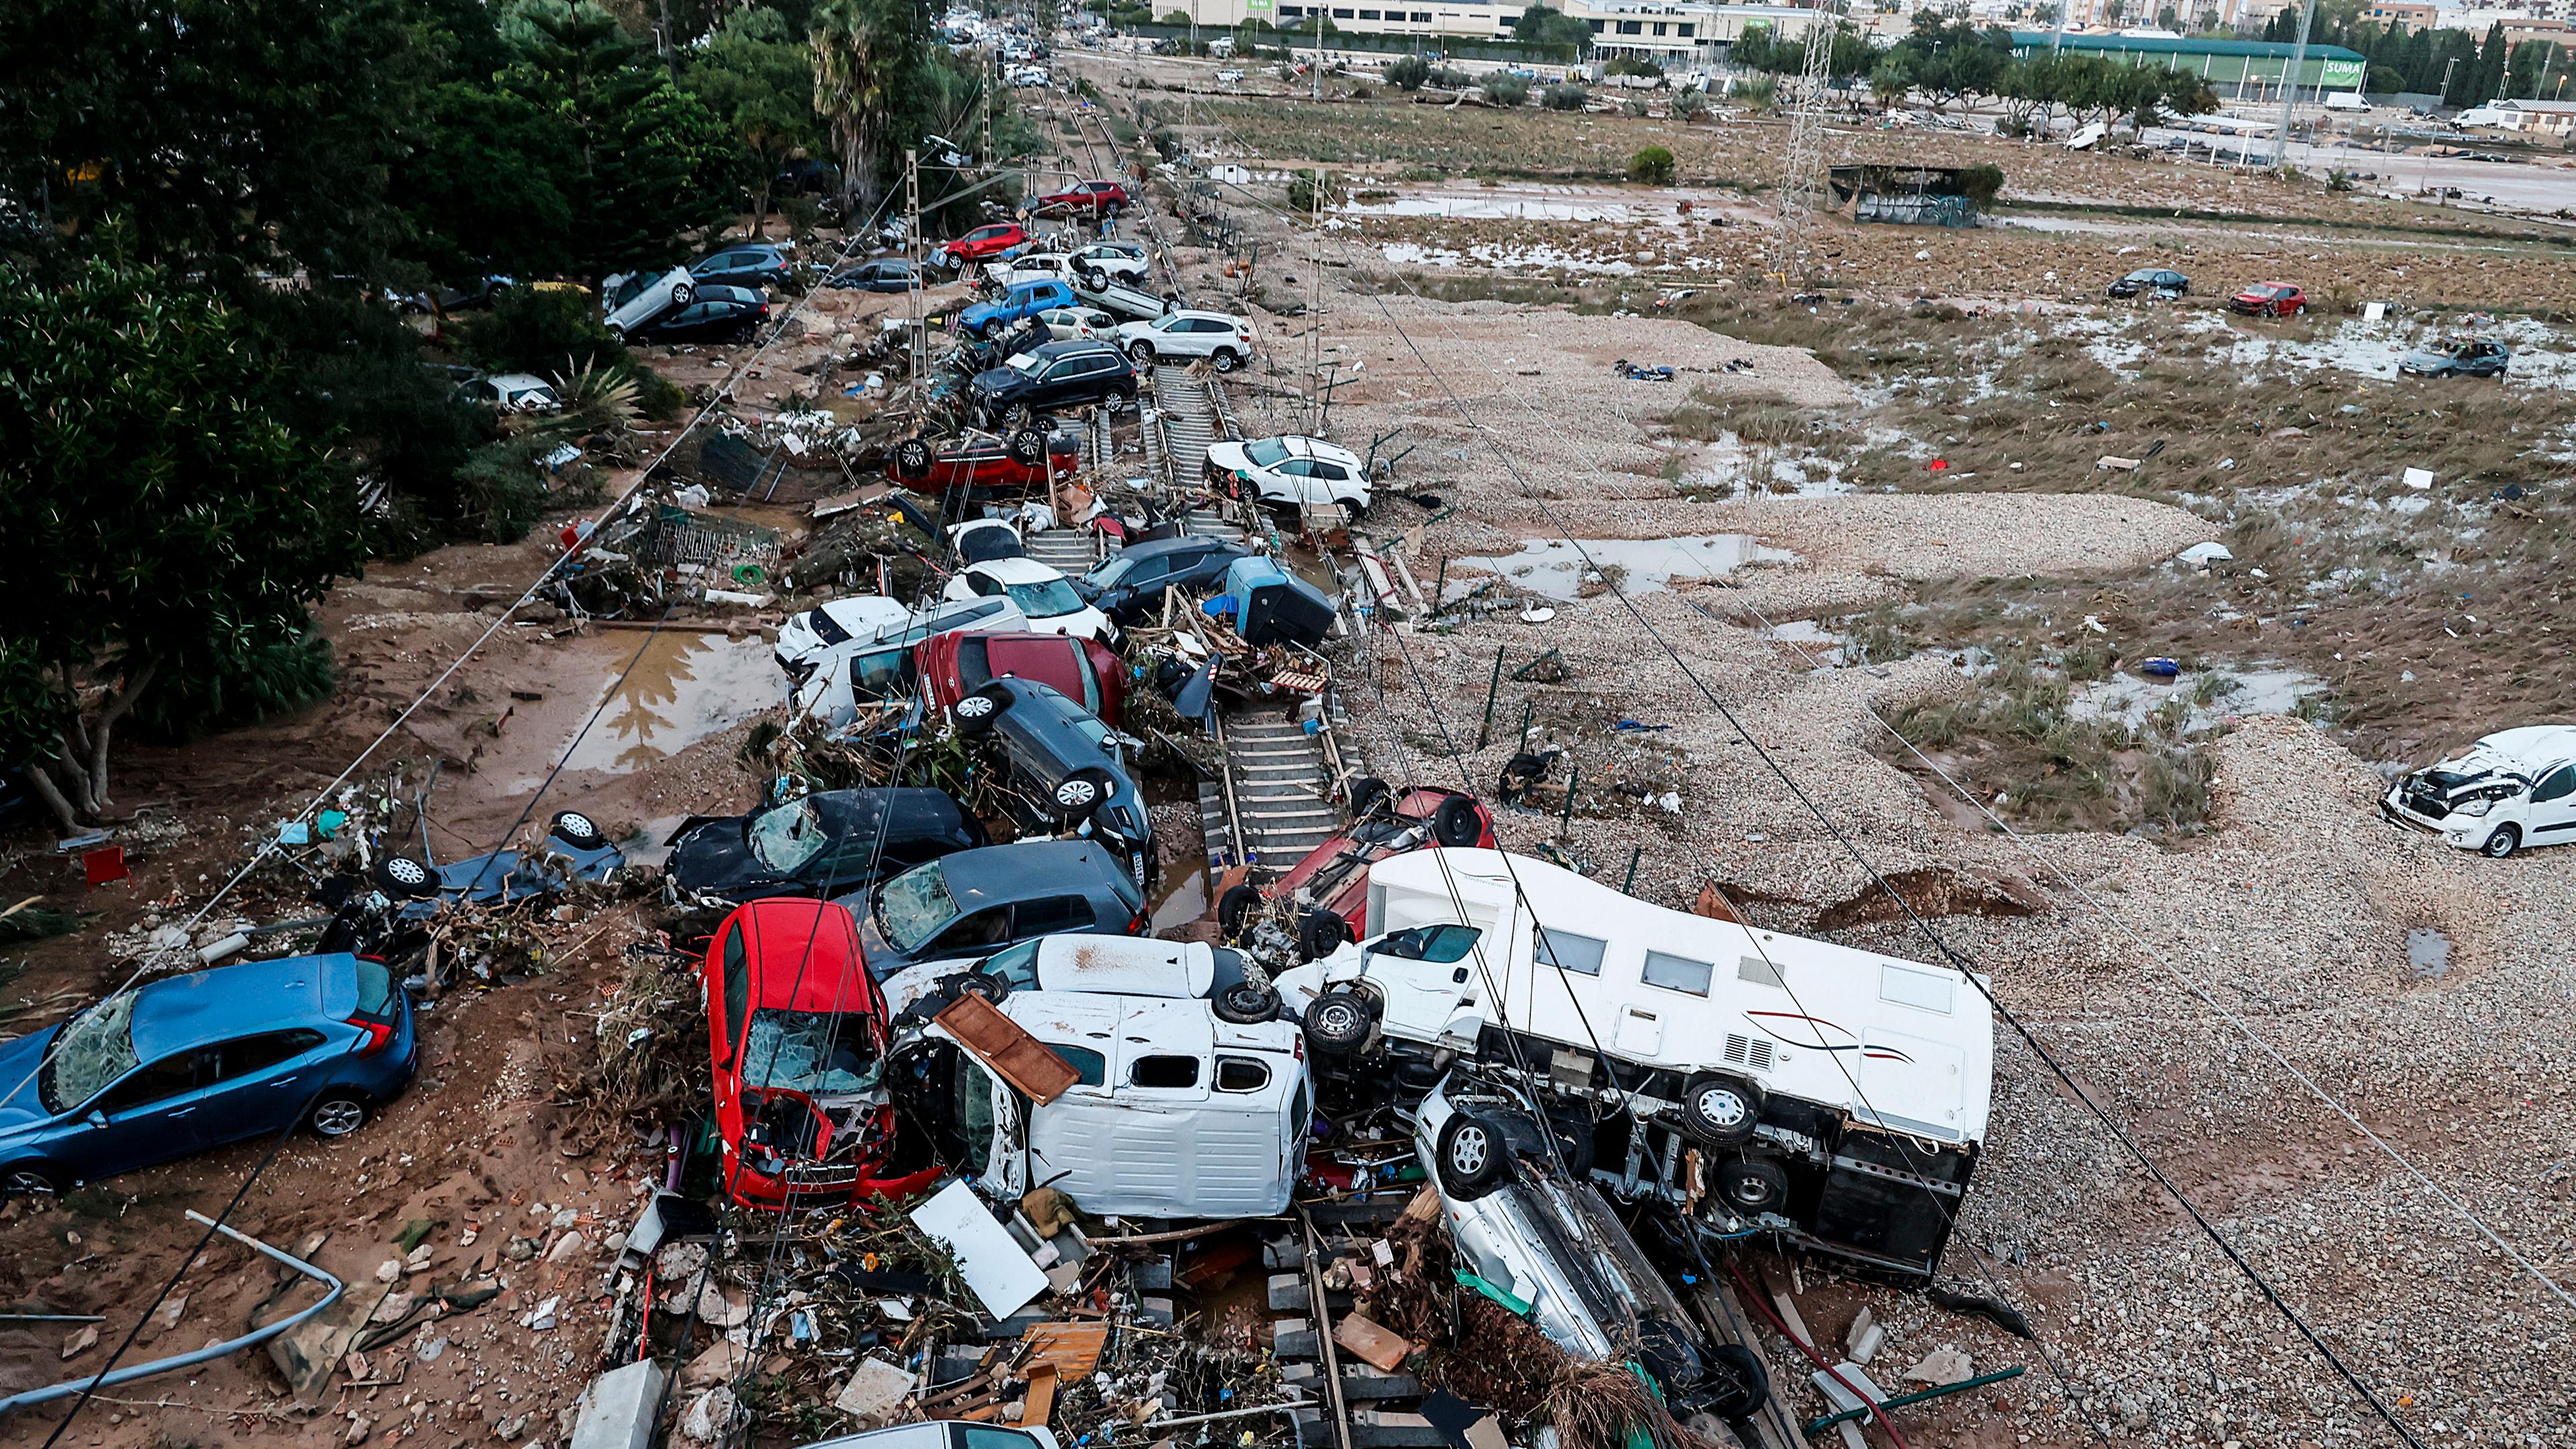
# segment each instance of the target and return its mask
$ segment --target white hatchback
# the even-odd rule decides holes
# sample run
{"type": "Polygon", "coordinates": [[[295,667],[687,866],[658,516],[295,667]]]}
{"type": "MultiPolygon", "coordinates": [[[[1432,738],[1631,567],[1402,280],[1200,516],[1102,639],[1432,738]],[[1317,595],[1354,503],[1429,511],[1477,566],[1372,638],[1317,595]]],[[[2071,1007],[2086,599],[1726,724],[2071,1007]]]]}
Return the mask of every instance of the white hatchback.
{"type": "Polygon", "coordinates": [[[1113,644],[1117,631],[1107,615],[1088,605],[1060,571],[1028,558],[999,558],[967,565],[951,577],[942,594],[948,599],[1004,598],[1026,616],[1026,629],[1113,644]]]}
{"type": "Polygon", "coordinates": [[[1072,306],[1048,309],[1038,314],[1038,320],[1046,326],[1054,340],[1114,339],[1120,324],[1116,318],[1097,308],[1072,306]]]}
{"type": "Polygon", "coordinates": [[[1154,319],[1123,324],[1118,331],[1118,341],[1140,368],[1160,360],[1209,358],[1218,372],[1232,372],[1249,360],[1255,336],[1249,321],[1224,313],[1180,309],[1154,319]]]}
{"type": "Polygon", "coordinates": [[[1230,484],[1238,496],[1249,495],[1262,504],[1279,508],[1338,504],[1363,513],[1373,500],[1365,463],[1353,452],[1319,439],[1295,435],[1210,444],[1205,463],[1210,475],[1230,484]]]}

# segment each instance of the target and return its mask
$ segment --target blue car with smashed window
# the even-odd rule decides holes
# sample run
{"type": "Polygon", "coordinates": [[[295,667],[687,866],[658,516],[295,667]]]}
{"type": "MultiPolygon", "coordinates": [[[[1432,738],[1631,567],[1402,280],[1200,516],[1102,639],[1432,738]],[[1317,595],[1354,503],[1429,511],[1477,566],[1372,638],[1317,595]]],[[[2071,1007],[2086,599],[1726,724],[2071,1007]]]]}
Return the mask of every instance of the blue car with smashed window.
{"type": "Polygon", "coordinates": [[[9,1195],[48,1193],[300,1124],[326,1139],[348,1135],[408,1084],[416,1064],[417,1038],[410,1001],[383,963],[343,953],[242,963],[160,980],[98,1002],[59,1025],[0,1045],[0,1181],[9,1195]]]}

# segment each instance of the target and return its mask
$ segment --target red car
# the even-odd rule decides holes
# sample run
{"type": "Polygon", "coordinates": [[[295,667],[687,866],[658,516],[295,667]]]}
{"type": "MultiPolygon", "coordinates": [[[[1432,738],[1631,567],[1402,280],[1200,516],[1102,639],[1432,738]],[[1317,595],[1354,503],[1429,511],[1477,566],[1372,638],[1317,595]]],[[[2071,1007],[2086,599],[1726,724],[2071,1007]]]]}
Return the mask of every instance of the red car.
{"type": "Polygon", "coordinates": [[[822,899],[775,897],[749,902],[726,917],[711,940],[704,969],[723,1180],[735,1203],[772,1210],[920,1191],[939,1175],[937,1166],[892,1176],[896,1121],[884,1078],[889,1036],[880,997],[864,966],[855,922],[846,907],[822,899]]]}
{"type": "Polygon", "coordinates": [[[2265,282],[2254,285],[2230,297],[2227,304],[2230,310],[2245,314],[2284,317],[2299,314],[2309,303],[2301,287],[2283,282],[2265,282]]]}
{"type": "Polygon", "coordinates": [[[923,494],[946,495],[956,491],[1014,491],[1044,489],[1051,479],[1072,478],[1080,469],[1079,439],[1072,434],[1050,434],[1034,428],[1023,430],[1007,441],[987,435],[936,441],[922,438],[907,439],[894,447],[885,474],[903,488],[923,494]]]}
{"type": "Polygon", "coordinates": [[[1014,249],[1028,244],[1031,239],[1018,223],[998,223],[977,228],[933,250],[928,259],[931,265],[951,270],[1004,255],[1014,249]]]}
{"type": "Polygon", "coordinates": [[[1095,216],[1117,216],[1129,205],[1130,197],[1123,185],[1115,181],[1096,180],[1082,182],[1066,190],[1037,197],[1028,204],[1031,212],[1086,211],[1095,216]]]}
{"type": "Polygon", "coordinates": [[[926,699],[944,716],[961,699],[999,677],[1015,677],[1049,685],[1114,729],[1120,726],[1127,669],[1119,654],[1097,641],[1031,632],[951,632],[924,640],[914,652],[926,699]]]}
{"type": "Polygon", "coordinates": [[[1318,846],[1285,875],[1265,889],[1244,884],[1228,890],[1219,902],[1219,924],[1228,940],[1236,936],[1247,916],[1265,900],[1293,902],[1299,949],[1310,960],[1367,935],[1368,871],[1372,862],[1427,846],[1496,848],[1491,814],[1473,795],[1434,787],[1409,787],[1398,796],[1375,777],[1363,777],[1351,787],[1352,823],[1318,846]]]}

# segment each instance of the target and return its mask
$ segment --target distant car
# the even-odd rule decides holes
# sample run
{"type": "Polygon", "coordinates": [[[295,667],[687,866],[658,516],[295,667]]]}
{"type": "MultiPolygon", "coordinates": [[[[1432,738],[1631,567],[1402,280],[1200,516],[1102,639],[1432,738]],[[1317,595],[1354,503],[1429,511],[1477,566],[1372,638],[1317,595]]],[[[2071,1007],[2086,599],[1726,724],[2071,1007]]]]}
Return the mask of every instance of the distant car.
{"type": "Polygon", "coordinates": [[[1230,541],[1203,536],[1185,536],[1134,543],[1074,581],[1076,591],[1123,628],[1158,614],[1166,587],[1192,592],[1209,589],[1235,560],[1249,555],[1250,549],[1230,541]]]}
{"type": "Polygon", "coordinates": [[[904,292],[922,284],[916,276],[909,261],[901,258],[883,258],[868,262],[832,277],[829,285],[835,288],[862,290],[874,292],[904,292]]]}
{"type": "Polygon", "coordinates": [[[1142,934],[1146,921],[1144,896],[1121,853],[1090,840],[1042,840],[961,852],[924,864],[841,901],[858,918],[861,944],[870,970],[880,980],[920,961],[985,956],[1021,941],[1059,933],[1142,934]]]}
{"type": "Polygon", "coordinates": [[[1236,497],[1250,496],[1268,507],[1293,508],[1303,505],[1339,504],[1364,512],[1373,500],[1364,462],[1355,453],[1319,439],[1291,435],[1260,439],[1221,441],[1208,446],[1205,465],[1208,474],[1236,497]]]}
{"type": "Polygon", "coordinates": [[[1086,245],[1069,254],[1076,276],[1095,288],[1110,280],[1140,284],[1149,278],[1151,269],[1150,259],[1144,247],[1136,243],[1104,240],[1086,245]]]}
{"type": "Polygon", "coordinates": [[[693,301],[634,328],[629,335],[633,340],[656,343],[701,342],[747,343],[770,316],[769,305],[761,293],[747,288],[710,283],[699,286],[693,301]]]}
{"type": "Polygon", "coordinates": [[[489,402],[506,412],[533,412],[554,411],[562,406],[559,396],[547,380],[530,374],[515,373],[481,378],[467,390],[479,401],[489,402]]]}
{"type": "Polygon", "coordinates": [[[2283,282],[2266,282],[2257,284],[2231,296],[2226,303],[2229,309],[2243,314],[2282,317],[2295,316],[2309,305],[2308,297],[2299,286],[2283,282]]]}
{"type": "Polygon", "coordinates": [[[1012,66],[1006,73],[1007,83],[1016,88],[1044,87],[1050,84],[1050,75],[1045,68],[1033,65],[1012,66]]]}
{"type": "Polygon", "coordinates": [[[1179,309],[1152,320],[1128,322],[1118,328],[1118,341],[1139,369],[1159,361],[1208,358],[1218,372],[1232,372],[1249,360],[1255,336],[1249,321],[1225,313],[1179,309]]]}
{"type": "Polygon", "coordinates": [[[1374,862],[1429,846],[1495,848],[1492,814],[1473,795],[1435,787],[1409,787],[1399,797],[1375,777],[1362,777],[1351,788],[1352,824],[1316,847],[1267,888],[1246,884],[1230,888],[1218,902],[1219,926],[1229,938],[1238,934],[1248,916],[1266,900],[1295,902],[1293,925],[1301,954],[1311,960],[1372,933],[1368,909],[1369,866],[1374,862]]]}
{"type": "Polygon", "coordinates": [[[836,897],[933,858],[989,843],[981,824],[946,793],[936,789],[904,787],[821,791],[742,816],[691,817],[673,832],[665,877],[682,900],[708,898],[742,902],[774,896],[836,897]]]}
{"type": "Polygon", "coordinates": [[[950,600],[1005,597],[1019,609],[1031,630],[1109,643],[1117,631],[1106,615],[1087,603],[1064,575],[1049,565],[1025,558],[1004,558],[966,565],[952,575],[942,594],[950,600]]]}
{"type": "Polygon", "coordinates": [[[987,420],[1006,421],[1013,429],[1026,428],[1043,412],[1106,403],[1117,409],[1134,402],[1139,392],[1135,372],[1125,353],[1113,344],[1100,341],[1050,342],[1029,353],[1015,354],[996,367],[977,374],[969,384],[969,398],[987,420]]]}
{"type": "Polygon", "coordinates": [[[688,269],[701,287],[711,284],[731,286],[756,291],[771,288],[788,288],[794,281],[794,268],[785,250],[778,246],[764,243],[739,244],[690,263],[688,269]]]}
{"type": "Polygon", "coordinates": [[[2435,345],[2415,350],[2405,355],[2398,364],[2400,372],[2409,375],[2432,377],[2460,376],[2499,377],[2506,375],[2511,359],[2511,351],[2500,343],[2476,338],[2445,338],[2435,345]]]}
{"type": "Polygon", "coordinates": [[[1002,261],[984,263],[986,296],[995,297],[1015,283],[1043,280],[1067,280],[1073,272],[1069,255],[1061,252],[1033,253],[1024,252],[1002,261]]]}
{"type": "Polygon", "coordinates": [[[1011,788],[1002,792],[1004,807],[1024,832],[1078,832],[1116,851],[1139,887],[1149,886],[1157,873],[1150,818],[1142,795],[1125,763],[1120,737],[1078,703],[1049,686],[1031,679],[996,679],[956,702],[948,714],[965,740],[994,742],[1011,788]]]}
{"type": "Polygon", "coordinates": [[[1240,69],[1228,69],[1217,72],[1215,78],[1218,83],[1231,85],[1243,82],[1246,77],[1246,72],[1240,69]]]}
{"type": "Polygon", "coordinates": [[[727,917],[710,940],[703,971],[722,1176],[728,1195],[740,1206],[778,1210],[916,1191],[940,1174],[934,1163],[903,1177],[883,1176],[893,1157],[897,1115],[884,1079],[890,1042],[884,1010],[861,953],[855,923],[846,907],[822,900],[776,899],[747,903],[727,917]]]}
{"type": "Polygon", "coordinates": [[[2188,294],[2191,283],[2186,275],[2169,269],[2148,268],[2132,271],[2109,285],[2106,295],[2115,299],[2125,299],[2147,296],[2160,300],[2172,300],[2188,294]]]}
{"type": "Polygon", "coordinates": [[[1033,212],[1077,211],[1099,216],[1118,216],[1130,203],[1130,196],[1123,185],[1114,181],[1095,180],[1082,182],[1064,190],[1040,196],[1028,204],[1033,212]]]}
{"type": "Polygon", "coordinates": [[[943,713],[953,710],[959,700],[999,678],[1019,678],[1049,685],[1112,728],[1121,724],[1127,671],[1121,656],[1097,641],[1035,631],[998,633],[977,631],[951,633],[923,641],[914,653],[926,703],[943,713]]]}
{"type": "Polygon", "coordinates": [[[2510,729],[2477,739],[2466,752],[2394,781],[2381,802],[2382,814],[2392,821],[2439,834],[2447,844],[2502,860],[2525,848],[2576,842],[2576,726],[2546,725],[2510,729]]]}
{"type": "Polygon", "coordinates": [[[1078,300],[1065,280],[1040,278],[1012,283],[1000,296],[968,306],[959,314],[958,328],[968,335],[989,339],[999,336],[1004,331],[1047,310],[1078,305],[1078,300]]]}
{"type": "Polygon", "coordinates": [[[1043,489],[1053,480],[1069,477],[1080,471],[1080,439],[1072,433],[1051,433],[1035,427],[1018,430],[1007,439],[985,434],[939,440],[912,438],[897,444],[887,463],[887,475],[909,491],[967,502],[983,496],[1043,489]]]}
{"type": "Polygon", "coordinates": [[[1046,326],[1053,340],[1114,339],[1119,324],[1118,319],[1099,309],[1085,306],[1072,305],[1052,308],[1037,314],[1037,320],[1046,326]]]}
{"type": "Polygon", "coordinates": [[[934,249],[928,258],[929,264],[942,270],[957,271],[971,264],[1002,256],[1029,243],[1030,237],[1018,223],[998,223],[980,227],[934,249]]]}
{"type": "Polygon", "coordinates": [[[674,267],[662,273],[620,273],[603,280],[604,325],[611,335],[620,340],[667,312],[687,306],[696,294],[698,282],[686,268],[674,267]]]}
{"type": "Polygon", "coordinates": [[[415,1069],[417,1041],[410,1002],[384,963],[342,953],[241,963],[159,979],[93,1004],[59,1024],[0,1044],[0,1074],[12,1087],[0,1104],[0,1188],[10,1197],[61,1193],[74,1186],[302,1124],[326,1139],[346,1136],[406,1087],[415,1069]]]}
{"type": "Polygon", "coordinates": [[[509,276],[491,275],[463,285],[433,288],[422,292],[398,296],[395,300],[398,310],[407,313],[448,313],[489,308],[501,293],[515,285],[515,279],[509,276]]]}

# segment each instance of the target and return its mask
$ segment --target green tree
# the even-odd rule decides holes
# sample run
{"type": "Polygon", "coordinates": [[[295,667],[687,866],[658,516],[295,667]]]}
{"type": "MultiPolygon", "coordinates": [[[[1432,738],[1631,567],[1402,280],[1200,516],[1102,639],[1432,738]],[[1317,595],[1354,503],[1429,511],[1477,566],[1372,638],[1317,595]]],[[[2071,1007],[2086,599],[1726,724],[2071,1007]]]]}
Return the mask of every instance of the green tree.
{"type": "Polygon", "coordinates": [[[317,440],[293,434],[263,404],[283,386],[282,370],[235,313],[204,293],[181,288],[167,271],[83,261],[50,286],[20,272],[0,282],[0,530],[16,556],[10,609],[0,619],[0,765],[20,768],[66,830],[101,819],[110,808],[109,749],[117,725],[160,679],[224,677],[254,655],[303,638],[307,604],[360,564],[360,536],[350,481],[317,440]]]}
{"type": "Polygon", "coordinates": [[[1403,92],[1419,91],[1431,74],[1430,62],[1417,55],[1406,55],[1389,62],[1384,70],[1385,80],[1403,92]]]}
{"type": "Polygon", "coordinates": [[[1509,108],[1516,108],[1525,105],[1529,97],[1531,88],[1527,80],[1519,76],[1503,72],[1488,73],[1482,84],[1483,97],[1488,104],[1509,108]]]}
{"type": "Polygon", "coordinates": [[[1577,58],[1587,52],[1593,43],[1593,35],[1589,24],[1546,5],[1533,4],[1524,9],[1513,25],[1514,39],[1537,45],[1569,45],[1577,58]]]}
{"type": "Polygon", "coordinates": [[[727,126],[758,166],[758,179],[752,214],[754,237],[764,235],[770,188],[778,171],[799,151],[820,144],[824,129],[814,110],[813,50],[784,14],[774,8],[756,7],[732,13],[690,61],[682,76],[683,87],[700,98],[727,126]]]}
{"type": "Polygon", "coordinates": [[[1657,186],[1671,185],[1676,173],[1676,157],[1670,149],[1658,143],[1639,149],[1629,160],[1625,173],[1630,180],[1657,186]]]}

